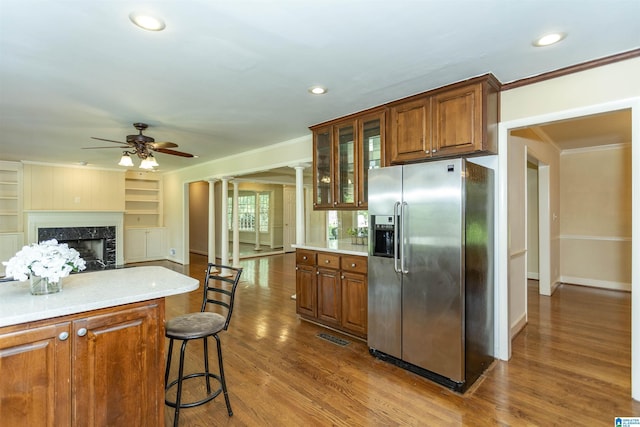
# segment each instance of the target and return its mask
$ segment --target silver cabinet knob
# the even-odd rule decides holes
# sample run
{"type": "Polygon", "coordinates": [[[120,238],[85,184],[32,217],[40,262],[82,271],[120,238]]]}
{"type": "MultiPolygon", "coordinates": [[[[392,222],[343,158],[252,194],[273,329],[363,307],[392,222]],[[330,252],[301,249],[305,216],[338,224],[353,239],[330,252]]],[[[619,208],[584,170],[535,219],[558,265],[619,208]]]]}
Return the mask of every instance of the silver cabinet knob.
{"type": "Polygon", "coordinates": [[[325,263],[328,264],[331,262],[329,260],[325,260],[325,263]]]}
{"type": "Polygon", "coordinates": [[[341,278],[342,279],[344,279],[346,277],[342,275],[341,278]]]}
{"type": "Polygon", "coordinates": [[[432,153],[436,153],[437,150],[436,149],[432,149],[431,151],[432,153]]]}
{"type": "Polygon", "coordinates": [[[303,260],[307,260],[307,256],[303,256],[303,260]]]}
{"type": "Polygon", "coordinates": [[[352,268],[355,268],[356,266],[355,262],[354,264],[353,262],[351,265],[352,268]]]}
{"type": "Polygon", "coordinates": [[[85,328],[81,328],[77,331],[77,335],[81,337],[85,336],[87,333],[87,329],[85,328]]]}
{"type": "Polygon", "coordinates": [[[64,341],[68,339],[69,335],[69,333],[67,332],[61,332],[58,336],[59,340],[64,341]]]}
{"type": "Polygon", "coordinates": [[[316,275],[319,275],[319,272],[316,272],[316,275]]]}

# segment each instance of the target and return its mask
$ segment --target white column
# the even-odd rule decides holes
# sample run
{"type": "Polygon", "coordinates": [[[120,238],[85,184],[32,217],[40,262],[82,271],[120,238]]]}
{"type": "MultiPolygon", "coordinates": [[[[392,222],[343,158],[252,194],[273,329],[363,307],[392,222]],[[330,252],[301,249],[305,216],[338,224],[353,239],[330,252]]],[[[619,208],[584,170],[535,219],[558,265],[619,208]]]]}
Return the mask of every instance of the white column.
{"type": "Polygon", "coordinates": [[[229,265],[229,250],[228,227],[228,221],[227,217],[228,207],[228,185],[229,177],[223,177],[222,180],[221,220],[221,264],[227,266],[229,265]]]}
{"type": "Polygon", "coordinates": [[[238,212],[238,206],[239,184],[238,180],[234,180],[233,183],[233,241],[233,267],[240,267],[239,260],[239,235],[238,212]]]}
{"type": "Polygon", "coordinates": [[[306,165],[299,165],[294,167],[296,174],[296,245],[305,245],[305,228],[304,205],[304,197],[303,174],[306,165]]]}
{"type": "Polygon", "coordinates": [[[215,251],[216,241],[215,218],[216,218],[215,203],[215,183],[219,180],[215,179],[208,180],[209,190],[208,217],[208,263],[215,263],[216,261],[215,251]]]}
{"type": "Polygon", "coordinates": [[[254,251],[261,251],[260,242],[260,196],[259,192],[255,192],[255,220],[254,224],[255,228],[255,244],[254,251]]]}

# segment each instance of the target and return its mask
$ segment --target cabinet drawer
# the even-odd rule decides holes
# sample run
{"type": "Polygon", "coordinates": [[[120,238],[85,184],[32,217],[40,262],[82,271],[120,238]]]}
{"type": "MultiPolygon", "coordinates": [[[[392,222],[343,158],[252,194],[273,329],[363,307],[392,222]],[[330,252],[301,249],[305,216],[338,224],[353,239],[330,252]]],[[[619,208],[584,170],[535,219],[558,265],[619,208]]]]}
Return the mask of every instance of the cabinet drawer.
{"type": "Polygon", "coordinates": [[[320,267],[339,269],[340,267],[340,256],[333,254],[320,252],[317,256],[317,265],[320,267]]]}
{"type": "Polygon", "coordinates": [[[316,253],[313,251],[300,249],[296,249],[296,264],[309,265],[314,266],[316,261],[316,253]]]}
{"type": "Polygon", "coordinates": [[[367,258],[362,256],[351,256],[343,255],[341,258],[341,266],[342,270],[347,271],[360,273],[367,274],[368,269],[367,258]]]}

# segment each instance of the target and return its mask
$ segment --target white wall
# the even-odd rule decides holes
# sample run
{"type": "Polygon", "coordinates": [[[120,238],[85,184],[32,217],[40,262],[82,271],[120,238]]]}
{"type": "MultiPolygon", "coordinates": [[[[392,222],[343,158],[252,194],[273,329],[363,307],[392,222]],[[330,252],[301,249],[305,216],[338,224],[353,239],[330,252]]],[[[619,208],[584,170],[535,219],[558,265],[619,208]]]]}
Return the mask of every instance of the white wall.
{"type": "MultiPolygon", "coordinates": [[[[538,194],[538,167],[530,162],[527,165],[527,277],[530,279],[539,279],[539,236],[539,223],[538,219],[539,213],[538,194]]],[[[561,210],[562,208],[562,200],[561,202],[561,210]]]]}
{"type": "Polygon", "coordinates": [[[561,156],[561,268],[562,282],[631,291],[631,244],[632,222],[631,199],[631,144],[616,144],[584,149],[565,150],[561,156]]]}
{"type": "Polygon", "coordinates": [[[208,254],[208,220],[209,186],[208,182],[200,181],[189,184],[189,233],[190,251],[204,255],[208,254]]]}

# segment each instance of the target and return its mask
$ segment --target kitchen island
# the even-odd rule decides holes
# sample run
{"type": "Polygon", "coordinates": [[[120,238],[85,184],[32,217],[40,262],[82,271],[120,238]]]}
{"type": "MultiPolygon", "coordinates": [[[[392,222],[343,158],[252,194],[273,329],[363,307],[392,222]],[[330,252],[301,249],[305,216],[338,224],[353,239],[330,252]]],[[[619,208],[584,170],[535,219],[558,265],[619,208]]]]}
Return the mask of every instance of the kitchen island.
{"type": "Polygon", "coordinates": [[[86,425],[91,426],[120,425],[153,426],[163,425],[164,395],[164,297],[192,291],[199,287],[199,281],[163,267],[145,266],[75,274],[63,279],[63,290],[59,293],[41,296],[30,295],[28,282],[8,282],[0,284],[0,408],[3,426],[43,425],[50,426],[86,425]]]}
{"type": "Polygon", "coordinates": [[[326,241],[292,246],[296,247],[296,312],[301,318],[362,339],[367,338],[368,295],[367,276],[368,272],[367,253],[368,246],[351,244],[349,240],[330,240],[326,241]]]}

